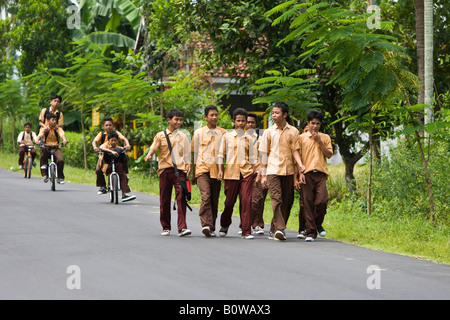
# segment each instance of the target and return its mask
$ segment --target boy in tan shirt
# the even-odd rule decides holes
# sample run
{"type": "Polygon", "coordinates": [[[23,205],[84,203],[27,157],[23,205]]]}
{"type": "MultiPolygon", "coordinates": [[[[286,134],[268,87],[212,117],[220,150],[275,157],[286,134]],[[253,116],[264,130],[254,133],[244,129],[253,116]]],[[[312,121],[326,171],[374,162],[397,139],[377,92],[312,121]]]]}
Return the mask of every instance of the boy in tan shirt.
{"type": "Polygon", "coordinates": [[[277,102],[272,109],[272,119],[275,124],[265,131],[260,143],[259,150],[261,154],[261,162],[260,169],[262,186],[269,189],[273,211],[273,215],[269,239],[286,240],[285,230],[287,222],[289,218],[294,199],[294,180],[295,166],[298,166],[298,171],[303,172],[304,168],[299,153],[299,130],[288,124],[289,118],[289,108],[285,102],[277,102]]]}
{"type": "MultiPolygon", "coordinates": [[[[64,147],[67,143],[63,129],[57,125],[57,118],[55,114],[49,113],[47,116],[48,129],[45,129],[45,127],[41,127],[40,131],[36,140],[43,144],[50,145],[57,145],[62,138],[64,147]]],[[[57,166],[58,174],[58,183],[64,184],[64,161],[60,147],[59,146],[54,154],[55,161],[57,166]]],[[[48,180],[47,172],[48,160],[50,155],[47,148],[41,148],[41,174],[44,179],[45,184],[48,180]]]]}
{"type": "Polygon", "coordinates": [[[204,117],[207,122],[206,126],[195,130],[191,144],[191,151],[193,154],[193,173],[192,184],[198,186],[201,196],[201,204],[199,213],[202,229],[202,233],[207,237],[215,237],[215,226],[217,217],[218,205],[221,187],[221,181],[217,180],[218,170],[217,157],[223,134],[225,134],[226,130],[217,126],[218,119],[219,115],[217,107],[213,105],[209,105],[205,108],[204,117]]]}
{"type": "Polygon", "coordinates": [[[177,196],[177,206],[178,218],[177,222],[178,230],[178,236],[181,237],[192,233],[187,227],[186,222],[186,210],[187,204],[185,199],[175,172],[165,132],[168,134],[180,179],[186,179],[190,172],[190,145],[187,136],[179,130],[183,120],[183,112],[172,108],[168,113],[166,118],[170,126],[165,130],[160,132],[156,135],[147,155],[144,160],[148,162],[158,149],[159,150],[158,159],[158,168],[157,173],[159,177],[160,193],[160,220],[163,230],[161,235],[166,236],[170,235],[171,227],[171,198],[173,187],[175,187],[177,196]]]}
{"type": "Polygon", "coordinates": [[[327,210],[328,194],[326,183],[328,172],[326,159],[331,158],[333,151],[330,137],[326,134],[319,132],[324,117],[321,112],[314,110],[309,112],[307,118],[308,128],[308,132],[303,133],[300,137],[300,155],[305,168],[304,173],[300,173],[301,190],[303,198],[304,211],[306,223],[306,241],[310,242],[314,241],[318,234],[323,237],[326,233],[322,225],[327,210]]]}
{"type": "Polygon", "coordinates": [[[240,211],[242,234],[242,238],[247,239],[253,239],[251,232],[251,228],[252,218],[251,214],[252,194],[252,188],[254,177],[254,171],[256,160],[256,149],[253,144],[253,138],[244,131],[246,126],[248,113],[245,109],[239,108],[233,112],[233,123],[236,129],[231,132],[228,132],[223,136],[219,154],[219,167],[218,180],[224,179],[225,191],[226,198],[224,211],[221,216],[221,223],[220,236],[226,236],[230,225],[234,206],[238,195],[240,199],[240,211]],[[226,167],[224,171],[224,159],[226,159],[226,167]]]}

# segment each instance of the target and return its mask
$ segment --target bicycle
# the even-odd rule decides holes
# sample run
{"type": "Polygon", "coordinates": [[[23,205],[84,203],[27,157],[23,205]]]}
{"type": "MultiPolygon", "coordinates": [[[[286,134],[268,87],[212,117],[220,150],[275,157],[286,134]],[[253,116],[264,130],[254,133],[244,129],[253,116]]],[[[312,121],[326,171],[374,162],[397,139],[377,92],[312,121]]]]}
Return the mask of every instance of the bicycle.
{"type": "Polygon", "coordinates": [[[105,154],[105,155],[104,159],[106,163],[111,164],[112,173],[109,176],[109,187],[108,187],[110,195],[110,199],[111,203],[113,203],[118,204],[119,198],[119,190],[121,190],[120,183],[119,174],[116,172],[115,165],[120,159],[121,155],[125,155],[125,149],[121,149],[118,153],[118,155],[116,156],[110,153],[105,154]]]}
{"type": "Polygon", "coordinates": [[[56,151],[58,146],[62,148],[65,145],[62,143],[60,143],[55,145],[50,145],[44,144],[43,147],[45,147],[49,153],[51,162],[50,163],[47,167],[48,172],[47,176],[51,183],[50,182],[51,191],[56,191],[56,182],[58,178],[58,175],[57,166],[54,160],[54,154],[56,151]]]}
{"type": "Polygon", "coordinates": [[[33,164],[34,161],[33,161],[32,157],[31,152],[34,147],[33,145],[28,145],[27,148],[27,155],[23,165],[24,173],[24,178],[31,178],[31,172],[33,164]]]}

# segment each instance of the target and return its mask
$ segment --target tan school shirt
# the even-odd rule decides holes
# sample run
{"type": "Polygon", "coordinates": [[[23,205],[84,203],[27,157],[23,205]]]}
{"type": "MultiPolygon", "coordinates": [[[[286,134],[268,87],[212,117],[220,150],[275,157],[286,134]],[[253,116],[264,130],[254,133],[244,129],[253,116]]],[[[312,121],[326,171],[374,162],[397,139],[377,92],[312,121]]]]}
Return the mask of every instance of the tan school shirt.
{"type": "MultiPolygon", "coordinates": [[[[58,111],[60,114],[58,122],[58,124],[61,128],[64,124],[63,113],[57,109],[55,112],[52,112],[51,107],[49,109],[49,113],[55,114],[56,115],[58,111]]],[[[48,121],[45,117],[46,109],[48,108],[45,108],[41,110],[39,118],[39,121],[41,121],[45,124],[48,125],[48,121]]]]}
{"type": "Polygon", "coordinates": [[[243,131],[239,132],[234,130],[226,133],[223,136],[221,145],[219,151],[218,157],[225,160],[224,162],[225,166],[224,179],[229,180],[240,180],[241,174],[244,179],[245,178],[254,173],[252,165],[256,165],[256,148],[253,144],[254,139],[248,134],[243,131]]]}
{"type": "Polygon", "coordinates": [[[259,173],[260,167],[260,161],[259,152],[258,152],[262,136],[255,131],[260,129],[250,129],[246,131],[252,138],[253,139],[251,143],[252,143],[255,148],[255,157],[256,155],[255,164],[255,173],[259,173]]]}
{"type": "Polygon", "coordinates": [[[281,129],[275,124],[268,128],[264,133],[259,146],[259,153],[267,153],[268,160],[266,175],[278,175],[285,176],[294,174],[294,168],[296,165],[293,155],[293,151],[301,149],[299,139],[300,135],[298,129],[288,124],[287,123],[283,129],[281,129]]]}
{"type": "Polygon", "coordinates": [[[21,146],[24,145],[28,145],[26,146],[33,145],[36,141],[37,136],[35,132],[30,131],[30,133],[25,132],[27,131],[23,131],[18,135],[17,142],[18,143],[22,142],[21,146]]]}
{"type": "MultiPolygon", "coordinates": [[[[301,147],[299,151],[302,162],[305,167],[304,173],[306,173],[314,170],[319,171],[328,175],[327,161],[325,156],[321,150],[318,143],[313,139],[310,132],[307,132],[300,135],[300,145],[301,147]]],[[[333,151],[330,136],[326,134],[319,132],[319,136],[322,141],[328,150],[333,151]]]]}
{"type": "MultiPolygon", "coordinates": [[[[103,132],[98,133],[96,137],[95,136],[94,141],[96,145],[101,142],[102,135],[105,134],[104,140],[103,143],[107,142],[108,140],[108,133],[107,135],[106,131],[101,131],[103,132]]],[[[115,131],[118,135],[120,141],[123,141],[125,137],[123,137],[125,136],[118,131],[115,131]]]]}
{"type": "Polygon", "coordinates": [[[193,138],[191,142],[191,150],[194,154],[195,176],[196,178],[205,173],[209,173],[211,178],[217,179],[218,173],[218,163],[217,159],[219,150],[223,135],[227,132],[225,129],[218,127],[211,129],[205,126],[194,131],[193,138]]]}
{"type": "Polygon", "coordinates": [[[58,139],[55,134],[55,129],[49,129],[47,138],[45,138],[45,133],[43,128],[40,129],[39,136],[42,136],[43,138],[44,144],[50,145],[54,145],[58,144],[64,134],[65,134],[62,128],[58,127],[56,130],[56,131],[58,135],[58,139]]]}
{"type": "MultiPolygon", "coordinates": [[[[172,132],[166,129],[168,135],[171,143],[174,156],[177,167],[177,170],[186,172],[186,164],[190,164],[190,145],[189,141],[187,137],[184,133],[179,130],[172,132]]],[[[173,168],[173,164],[167,140],[163,130],[162,132],[157,133],[152,144],[150,148],[156,151],[159,150],[158,159],[158,164],[159,162],[157,173],[159,176],[166,168],[173,168]]]]}

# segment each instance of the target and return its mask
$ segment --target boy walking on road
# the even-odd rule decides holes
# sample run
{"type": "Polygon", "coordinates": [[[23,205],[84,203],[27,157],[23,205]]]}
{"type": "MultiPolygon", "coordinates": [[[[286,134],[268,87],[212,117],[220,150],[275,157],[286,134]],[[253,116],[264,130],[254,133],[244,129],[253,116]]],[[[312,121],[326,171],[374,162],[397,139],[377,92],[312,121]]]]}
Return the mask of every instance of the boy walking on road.
{"type": "Polygon", "coordinates": [[[221,187],[221,181],[217,180],[218,170],[217,157],[222,137],[226,130],[217,126],[218,119],[219,115],[217,107],[209,104],[205,109],[204,116],[207,123],[204,127],[195,130],[191,144],[191,151],[193,154],[193,173],[192,184],[198,186],[201,196],[201,204],[199,213],[202,229],[202,233],[207,237],[215,237],[215,227],[217,216],[218,204],[221,187]]]}
{"type": "Polygon", "coordinates": [[[319,132],[324,117],[321,112],[314,110],[309,112],[307,117],[308,123],[308,132],[303,133],[300,137],[301,144],[300,155],[305,168],[304,173],[300,173],[301,189],[303,197],[304,212],[306,223],[306,241],[310,242],[314,241],[318,233],[322,237],[326,235],[325,231],[322,225],[327,210],[328,194],[326,183],[328,175],[327,164],[326,159],[331,157],[333,153],[330,136],[319,132]]]}
{"type": "Polygon", "coordinates": [[[289,108],[285,102],[277,102],[272,109],[272,118],[275,124],[264,132],[259,149],[261,156],[261,183],[263,187],[269,189],[273,211],[273,216],[269,239],[286,240],[285,231],[286,226],[294,200],[294,166],[297,165],[299,172],[303,172],[304,168],[301,161],[299,153],[300,146],[299,139],[299,131],[294,127],[288,124],[289,118],[289,108]]]}
{"type": "MultiPolygon", "coordinates": [[[[260,165],[259,156],[256,156],[256,160],[254,178],[252,196],[252,205],[251,209],[252,213],[252,225],[253,233],[259,235],[264,235],[264,221],[263,217],[264,209],[264,204],[268,193],[268,189],[262,188],[260,180],[261,178],[259,173],[260,165]]],[[[256,152],[258,155],[258,150],[261,138],[258,131],[257,124],[257,115],[253,113],[248,113],[246,126],[247,132],[253,139],[252,143],[256,148],[256,152]]]]}
{"type": "Polygon", "coordinates": [[[160,190],[160,220],[163,230],[161,235],[166,236],[170,235],[171,227],[171,198],[173,187],[175,187],[177,198],[176,197],[178,215],[177,224],[179,237],[191,234],[191,231],[187,228],[186,221],[186,203],[178,178],[175,173],[172,157],[166,135],[167,134],[171,144],[173,154],[179,174],[180,179],[186,179],[190,171],[190,145],[187,136],[179,130],[183,120],[183,113],[176,109],[172,109],[167,113],[168,128],[160,132],[156,135],[147,155],[144,161],[149,161],[155,152],[159,149],[158,162],[158,171],[160,190]]]}
{"type": "Polygon", "coordinates": [[[247,239],[251,239],[255,238],[251,234],[251,213],[252,191],[256,153],[256,149],[253,144],[253,138],[244,131],[246,125],[248,112],[245,109],[239,108],[233,112],[233,123],[236,129],[231,132],[228,132],[223,136],[219,154],[219,167],[218,180],[224,179],[226,200],[224,210],[221,216],[221,223],[220,236],[226,236],[228,229],[231,224],[231,217],[238,194],[240,198],[240,211],[242,234],[242,238],[247,239]],[[224,159],[226,159],[226,166],[224,171],[224,159]]]}

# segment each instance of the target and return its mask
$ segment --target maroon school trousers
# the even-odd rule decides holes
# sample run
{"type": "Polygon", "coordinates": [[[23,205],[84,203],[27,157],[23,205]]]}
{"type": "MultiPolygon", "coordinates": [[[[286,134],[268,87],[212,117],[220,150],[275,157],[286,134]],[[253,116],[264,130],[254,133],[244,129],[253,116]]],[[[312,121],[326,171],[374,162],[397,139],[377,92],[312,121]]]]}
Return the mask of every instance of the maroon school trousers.
{"type": "MultiPolygon", "coordinates": [[[[174,168],[167,168],[161,173],[159,177],[160,199],[160,220],[163,230],[171,230],[171,199],[173,187],[175,187],[178,217],[177,222],[178,231],[183,229],[187,229],[186,220],[186,201],[182,193],[178,179],[175,174],[174,168]]],[[[186,175],[185,172],[179,170],[179,175],[181,179],[186,179],[186,175]]]]}
{"type": "Polygon", "coordinates": [[[268,189],[263,188],[260,182],[256,182],[256,174],[254,174],[255,180],[253,185],[252,198],[252,226],[254,230],[258,226],[264,229],[264,221],[263,217],[265,201],[268,193],[268,189]]]}
{"type": "Polygon", "coordinates": [[[305,175],[305,184],[302,184],[301,189],[303,197],[303,204],[306,223],[306,229],[307,235],[316,238],[317,234],[317,227],[322,225],[327,209],[328,198],[328,193],[326,184],[327,176],[325,173],[317,172],[307,172],[305,175]]]}
{"type": "Polygon", "coordinates": [[[252,212],[251,213],[252,197],[252,190],[254,175],[252,173],[244,179],[241,174],[241,180],[236,180],[226,179],[224,183],[224,192],[226,197],[224,210],[221,216],[221,227],[227,228],[231,225],[234,206],[239,194],[240,202],[240,217],[241,221],[242,235],[247,235],[251,234],[252,212]]]}

